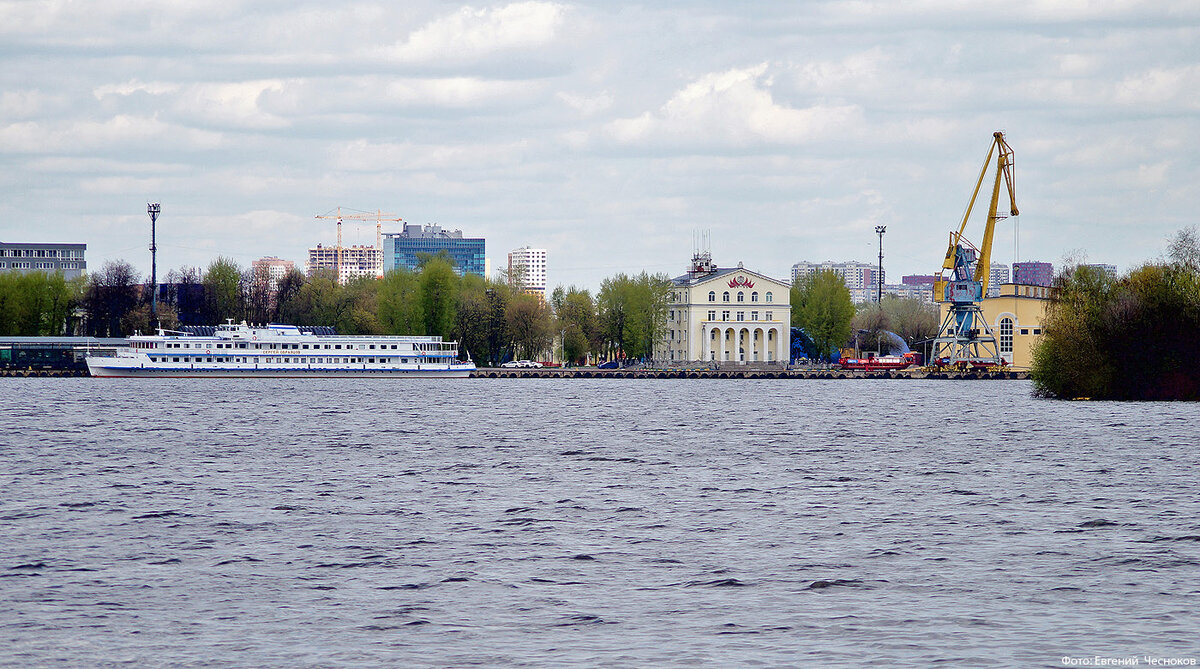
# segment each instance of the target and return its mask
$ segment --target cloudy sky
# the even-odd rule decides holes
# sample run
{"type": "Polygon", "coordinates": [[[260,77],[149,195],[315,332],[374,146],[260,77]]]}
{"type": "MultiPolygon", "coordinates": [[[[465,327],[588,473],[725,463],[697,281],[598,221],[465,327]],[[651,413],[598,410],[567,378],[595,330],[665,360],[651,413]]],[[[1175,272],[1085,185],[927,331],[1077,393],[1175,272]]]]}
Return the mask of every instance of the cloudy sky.
{"type": "MultiPolygon", "coordinates": [[[[333,223],[313,218],[339,207],[391,212],[413,223],[435,223],[486,238],[493,269],[504,264],[507,251],[525,244],[549,249],[549,283],[596,288],[606,275],[645,270],[676,275],[687,267],[696,231],[708,231],[714,260],[785,278],[798,260],[875,260],[878,224],[887,225],[884,266],[890,277],[935,271],[967,201],[995,130],[1005,130],[1016,157],[1019,220],[1000,224],[995,259],[1059,261],[1068,255],[1125,267],[1160,255],[1170,233],[1196,223],[1200,204],[1200,4],[1192,0],[1024,0],[990,4],[971,0],[846,0],[743,3],[704,1],[472,3],[409,0],[403,3],[205,0],[0,0],[0,241],[86,241],[90,266],[120,258],[149,271],[147,201],[160,201],[159,267],[203,266],[220,254],[245,265],[264,254],[304,261],[307,247],[336,239],[333,223]]],[[[346,242],[374,243],[374,224],[346,225],[346,242]]],[[[967,234],[979,238],[984,222],[976,220],[967,234]]]]}

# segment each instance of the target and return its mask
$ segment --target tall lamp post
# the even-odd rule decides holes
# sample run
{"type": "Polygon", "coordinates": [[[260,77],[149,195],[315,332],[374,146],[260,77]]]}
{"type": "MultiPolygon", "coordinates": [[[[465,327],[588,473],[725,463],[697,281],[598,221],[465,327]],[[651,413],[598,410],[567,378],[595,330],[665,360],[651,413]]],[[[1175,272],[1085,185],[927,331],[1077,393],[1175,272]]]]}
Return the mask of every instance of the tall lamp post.
{"type": "Polygon", "coordinates": [[[879,237],[879,261],[877,283],[878,281],[877,298],[877,304],[881,304],[883,275],[882,268],[882,262],[883,258],[882,245],[883,236],[886,230],[886,226],[880,225],[875,227],[875,231],[879,237]]]}
{"type": "Polygon", "coordinates": [[[151,293],[151,328],[156,333],[159,327],[159,322],[157,310],[157,295],[156,264],[156,222],[160,209],[160,203],[148,203],[147,210],[151,220],[152,230],[151,243],[149,249],[152,254],[151,293]]]}

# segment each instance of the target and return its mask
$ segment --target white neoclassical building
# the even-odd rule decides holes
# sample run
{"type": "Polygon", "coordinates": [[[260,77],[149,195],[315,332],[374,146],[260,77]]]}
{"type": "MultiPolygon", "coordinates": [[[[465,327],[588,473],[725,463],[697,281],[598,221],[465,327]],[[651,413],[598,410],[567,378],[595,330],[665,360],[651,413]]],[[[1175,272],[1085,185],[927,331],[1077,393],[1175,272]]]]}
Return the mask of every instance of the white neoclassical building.
{"type": "Polygon", "coordinates": [[[708,361],[749,363],[758,362],[788,362],[790,355],[790,287],[787,283],[744,268],[740,262],[735,268],[718,268],[712,262],[710,253],[696,253],[689,272],[673,279],[667,307],[667,320],[663,338],[655,352],[655,359],[670,362],[691,362],[708,361]]]}

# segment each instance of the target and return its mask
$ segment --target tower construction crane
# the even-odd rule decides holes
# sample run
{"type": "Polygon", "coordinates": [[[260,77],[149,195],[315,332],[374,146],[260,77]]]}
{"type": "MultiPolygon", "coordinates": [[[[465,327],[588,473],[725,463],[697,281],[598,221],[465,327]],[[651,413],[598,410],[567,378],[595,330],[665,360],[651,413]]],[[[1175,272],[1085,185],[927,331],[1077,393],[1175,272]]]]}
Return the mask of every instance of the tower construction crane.
{"type": "Polygon", "coordinates": [[[981,311],[980,302],[987,293],[990,276],[991,253],[996,222],[1008,216],[998,212],[1002,181],[1006,184],[1011,216],[1020,215],[1015,200],[1013,151],[1006,141],[1004,132],[993,132],[993,141],[958,230],[950,233],[949,243],[943,264],[934,283],[934,297],[937,302],[948,303],[948,309],[934,341],[932,360],[935,364],[961,367],[989,367],[1007,365],[1000,353],[996,338],[981,311]],[[981,243],[977,247],[966,239],[963,234],[994,154],[997,160],[988,216],[981,243]]]}
{"type": "Polygon", "coordinates": [[[402,218],[390,213],[383,213],[380,209],[373,213],[368,212],[342,213],[342,207],[337,207],[334,213],[329,213],[315,216],[316,219],[336,219],[337,229],[336,266],[338,280],[341,281],[343,260],[343,245],[342,226],[343,220],[376,221],[376,247],[382,255],[381,230],[383,221],[396,222],[403,222],[402,218]]]}

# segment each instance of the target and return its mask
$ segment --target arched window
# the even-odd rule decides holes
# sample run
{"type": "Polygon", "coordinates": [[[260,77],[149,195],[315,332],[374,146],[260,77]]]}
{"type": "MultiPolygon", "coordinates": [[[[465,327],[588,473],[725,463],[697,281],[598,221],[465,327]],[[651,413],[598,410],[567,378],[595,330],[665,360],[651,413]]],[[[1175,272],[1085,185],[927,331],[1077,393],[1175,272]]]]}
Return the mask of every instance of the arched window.
{"type": "Polygon", "coordinates": [[[999,328],[999,350],[1002,354],[1006,353],[1011,354],[1013,350],[1013,342],[1014,324],[1012,319],[1008,318],[1004,318],[1000,321],[999,328]]]}
{"type": "Polygon", "coordinates": [[[737,294],[737,301],[740,302],[744,302],[744,298],[745,296],[743,291],[739,291],[737,294]]]}
{"type": "Polygon", "coordinates": [[[773,302],[773,293],[768,291],[765,295],[765,300],[768,304],[769,303],[773,302]]]}
{"type": "Polygon", "coordinates": [[[723,301],[725,302],[729,302],[730,300],[730,293],[726,290],[723,294],[723,301]]]}
{"type": "Polygon", "coordinates": [[[758,302],[759,300],[758,292],[756,291],[755,291],[751,293],[751,302],[758,302]]]}
{"type": "Polygon", "coordinates": [[[716,298],[716,294],[715,291],[710,291],[708,295],[708,298],[710,302],[714,302],[716,298]]]}

